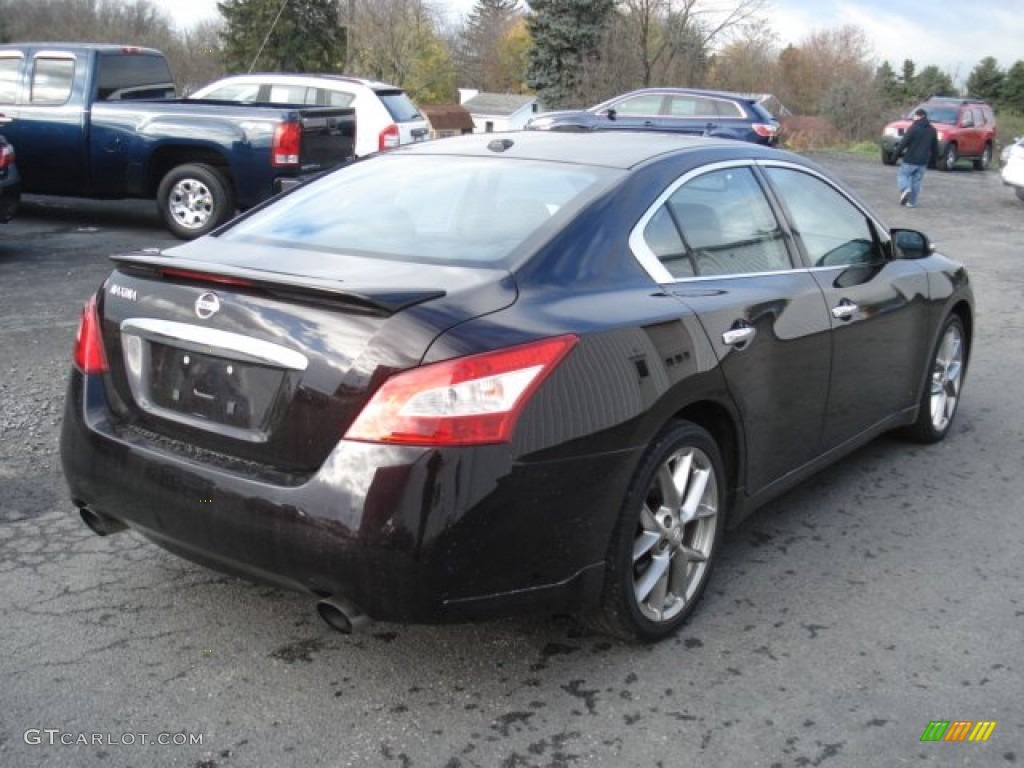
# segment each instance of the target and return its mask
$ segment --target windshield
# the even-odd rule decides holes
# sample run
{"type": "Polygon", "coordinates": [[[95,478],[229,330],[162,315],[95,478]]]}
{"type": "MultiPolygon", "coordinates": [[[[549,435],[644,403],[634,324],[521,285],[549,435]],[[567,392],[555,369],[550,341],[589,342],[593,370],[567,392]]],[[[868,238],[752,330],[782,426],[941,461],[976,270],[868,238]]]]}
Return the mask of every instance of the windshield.
{"type": "MultiPolygon", "coordinates": [[[[939,107],[924,105],[918,108],[925,109],[929,121],[936,123],[940,123],[952,125],[956,125],[958,120],[958,108],[954,107],[939,107]]],[[[911,112],[907,117],[912,120],[914,112],[911,112]]]]}
{"type": "Polygon", "coordinates": [[[412,154],[387,154],[367,158],[302,187],[263,210],[239,221],[219,237],[229,241],[262,243],[286,247],[311,248],[330,254],[352,253],[395,260],[479,266],[507,266],[516,249],[534,235],[552,234],[623,172],[612,169],[498,157],[443,156],[412,154]]]}

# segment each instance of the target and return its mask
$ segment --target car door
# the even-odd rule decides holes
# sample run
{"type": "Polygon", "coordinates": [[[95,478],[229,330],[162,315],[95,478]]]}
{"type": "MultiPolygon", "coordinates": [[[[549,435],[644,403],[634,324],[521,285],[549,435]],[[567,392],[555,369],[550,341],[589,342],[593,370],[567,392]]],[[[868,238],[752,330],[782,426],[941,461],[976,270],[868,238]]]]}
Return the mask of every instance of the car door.
{"type": "Polygon", "coordinates": [[[730,394],[742,417],[747,460],[745,486],[753,494],[817,456],[827,397],[830,368],[829,318],[819,285],[805,268],[794,269],[786,235],[752,168],[744,164],[725,164],[684,177],[671,187],[640,222],[630,242],[636,254],[669,294],[686,304],[697,315],[715,351],[730,394]]]}
{"type": "Polygon", "coordinates": [[[677,94],[666,97],[664,113],[659,119],[658,123],[663,129],[682,134],[697,135],[711,134],[718,126],[719,122],[717,106],[715,100],[706,97],[687,94],[677,94]]]}
{"type": "Polygon", "coordinates": [[[927,350],[929,286],[926,273],[914,260],[893,260],[887,234],[861,206],[822,177],[805,168],[768,165],[762,168],[787,213],[796,239],[824,295],[828,307],[831,330],[832,362],[822,450],[833,448],[870,429],[878,427],[916,404],[927,350]]]}
{"type": "Polygon", "coordinates": [[[661,127],[659,123],[664,95],[660,93],[644,93],[631,96],[615,103],[608,109],[598,115],[600,128],[604,130],[612,129],[631,130],[660,130],[661,127]]]}
{"type": "Polygon", "coordinates": [[[15,148],[23,184],[26,191],[53,194],[79,194],[89,188],[86,167],[88,132],[81,88],[85,80],[86,60],[69,52],[41,50],[28,57],[25,85],[15,105],[3,105],[4,124],[1,130],[15,148]],[[76,83],[80,90],[75,92],[76,83]]]}

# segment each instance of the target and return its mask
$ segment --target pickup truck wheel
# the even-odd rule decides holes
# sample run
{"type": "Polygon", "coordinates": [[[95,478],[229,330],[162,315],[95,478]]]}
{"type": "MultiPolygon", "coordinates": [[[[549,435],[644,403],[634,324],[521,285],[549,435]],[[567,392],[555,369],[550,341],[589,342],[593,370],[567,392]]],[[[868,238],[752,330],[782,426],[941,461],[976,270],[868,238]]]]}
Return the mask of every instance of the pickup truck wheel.
{"type": "Polygon", "coordinates": [[[168,229],[176,236],[183,239],[193,239],[206,234],[229,219],[234,214],[235,206],[231,185],[220,171],[213,167],[202,164],[186,164],[175,167],[165,175],[159,186],[157,197],[159,211],[168,229]]]}

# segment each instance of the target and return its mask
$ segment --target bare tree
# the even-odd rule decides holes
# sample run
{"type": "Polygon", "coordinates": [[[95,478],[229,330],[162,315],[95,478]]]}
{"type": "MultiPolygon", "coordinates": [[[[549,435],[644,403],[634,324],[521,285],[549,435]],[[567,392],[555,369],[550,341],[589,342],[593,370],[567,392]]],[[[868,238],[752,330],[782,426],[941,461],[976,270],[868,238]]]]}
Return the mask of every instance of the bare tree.
{"type": "Polygon", "coordinates": [[[719,2],[715,0],[619,0],[619,11],[626,22],[626,29],[631,45],[641,58],[641,85],[649,86],[658,81],[664,81],[678,59],[690,59],[683,67],[681,74],[691,77],[700,73],[709,51],[729,32],[759,14],[766,6],[769,0],[733,0],[729,2],[719,2]]]}

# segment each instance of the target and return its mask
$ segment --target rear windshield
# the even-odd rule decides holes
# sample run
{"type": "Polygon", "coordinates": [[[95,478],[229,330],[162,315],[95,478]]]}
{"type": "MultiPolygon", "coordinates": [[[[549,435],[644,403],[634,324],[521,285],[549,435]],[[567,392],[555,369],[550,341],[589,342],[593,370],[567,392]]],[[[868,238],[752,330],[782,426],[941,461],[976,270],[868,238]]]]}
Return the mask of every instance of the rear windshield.
{"type": "Polygon", "coordinates": [[[376,91],[377,96],[381,99],[392,118],[397,123],[424,119],[415,105],[402,90],[384,91],[376,91]]]}
{"type": "Polygon", "coordinates": [[[129,54],[101,53],[98,58],[97,71],[97,100],[120,100],[146,98],[165,98],[174,96],[173,79],[166,60],[161,56],[141,53],[129,54]]]}
{"type": "Polygon", "coordinates": [[[367,158],[300,188],[265,209],[239,221],[219,237],[226,240],[321,250],[327,254],[351,253],[391,260],[456,265],[509,266],[519,247],[532,238],[551,234],[623,173],[613,169],[497,157],[470,157],[409,154],[386,154],[367,158]]]}
{"type": "Polygon", "coordinates": [[[775,119],[771,112],[761,104],[756,102],[748,102],[751,109],[755,114],[759,120],[770,123],[774,121],[775,119]]]}

